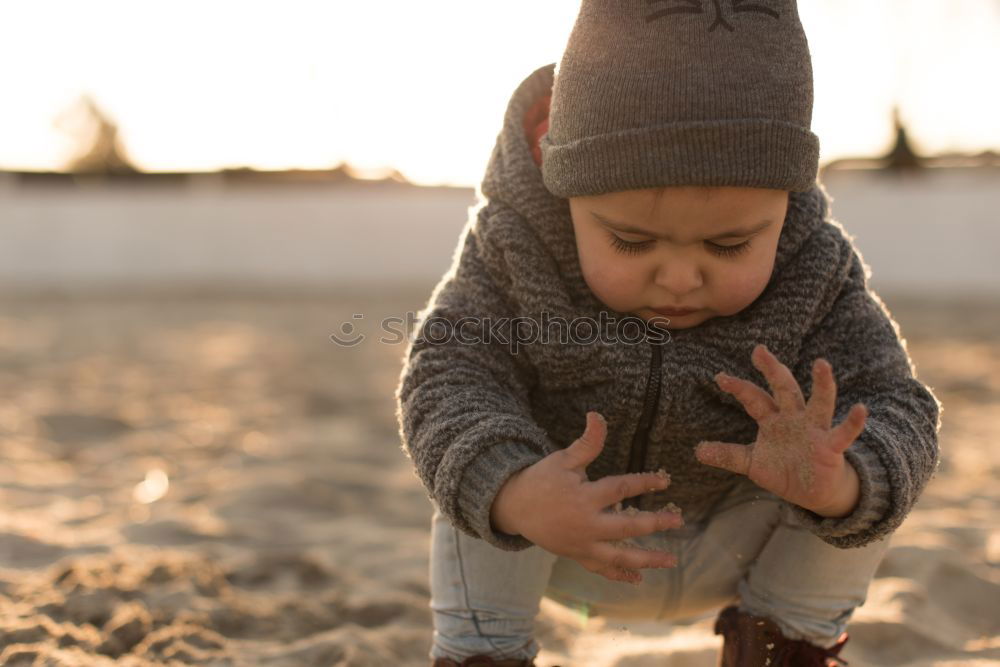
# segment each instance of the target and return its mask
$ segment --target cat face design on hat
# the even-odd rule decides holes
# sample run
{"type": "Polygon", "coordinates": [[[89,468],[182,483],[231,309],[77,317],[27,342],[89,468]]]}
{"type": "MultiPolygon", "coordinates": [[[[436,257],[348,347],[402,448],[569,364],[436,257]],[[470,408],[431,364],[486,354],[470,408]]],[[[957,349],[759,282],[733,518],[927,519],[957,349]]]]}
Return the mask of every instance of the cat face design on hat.
{"type": "MultiPolygon", "coordinates": [[[[669,15],[678,14],[701,14],[705,13],[702,0],[645,0],[648,5],[660,4],[673,5],[660,9],[644,17],[647,23],[654,21],[669,15]]],[[[779,20],[780,14],[776,11],[763,5],[751,3],[746,0],[731,0],[731,9],[733,14],[748,12],[763,13],[779,20]]],[[[731,32],[736,29],[724,19],[720,0],[712,0],[715,10],[715,19],[708,29],[708,32],[712,32],[720,25],[731,32]]]]}

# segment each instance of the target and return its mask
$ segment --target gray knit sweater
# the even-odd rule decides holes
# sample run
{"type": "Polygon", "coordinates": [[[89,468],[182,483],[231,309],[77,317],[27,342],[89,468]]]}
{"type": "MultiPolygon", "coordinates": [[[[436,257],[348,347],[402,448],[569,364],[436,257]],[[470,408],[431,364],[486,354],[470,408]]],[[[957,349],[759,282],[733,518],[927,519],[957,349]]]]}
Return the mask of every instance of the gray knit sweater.
{"type": "Polygon", "coordinates": [[[567,200],[552,196],[545,187],[521,123],[535,100],[552,90],[554,63],[529,74],[513,94],[482,184],[480,200],[462,233],[450,269],[434,289],[409,346],[396,392],[398,418],[403,446],[433,501],[458,529],[508,551],[527,548],[530,540],[492,530],[488,513],[498,490],[509,476],[580,437],[588,410],[599,411],[609,422],[604,452],[587,468],[588,478],[664,468],[673,480],[666,490],[641,496],[640,509],[653,509],[673,501],[689,520],[702,516],[742,476],[698,462],[692,450],[702,439],[752,444],[758,426],[736,399],[718,387],[713,376],[720,371],[769,387],[749,358],[754,345],[764,343],[793,373],[807,398],[810,394],[812,361],[821,356],[832,362],[838,390],[834,424],[841,423],[853,403],[862,402],[871,410],[864,431],[844,454],[860,477],[860,501],[852,514],[828,519],[782,500],[784,514],[834,547],[859,547],[888,534],[902,523],[937,466],[940,402],[916,376],[895,322],[866,281],[870,272],[846,232],[830,215],[829,197],[818,183],[808,192],[792,192],[770,282],[762,294],[739,314],[714,318],[690,329],[670,330],[665,342],[566,342],[556,335],[512,349],[510,319],[577,318],[628,317],[604,307],[588,289],[580,270],[567,200]]]}

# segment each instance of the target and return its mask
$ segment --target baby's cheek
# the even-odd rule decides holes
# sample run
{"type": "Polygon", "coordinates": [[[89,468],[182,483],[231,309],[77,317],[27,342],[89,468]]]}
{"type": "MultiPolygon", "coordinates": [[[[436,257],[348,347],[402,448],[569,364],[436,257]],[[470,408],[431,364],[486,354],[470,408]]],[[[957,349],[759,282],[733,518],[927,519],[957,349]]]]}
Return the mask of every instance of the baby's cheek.
{"type": "Polygon", "coordinates": [[[584,262],[581,266],[585,280],[595,296],[607,306],[616,310],[627,310],[633,308],[632,304],[635,300],[636,289],[634,276],[629,272],[621,269],[609,261],[594,257],[592,262],[584,262]]]}
{"type": "Polygon", "coordinates": [[[725,300],[723,307],[725,314],[729,315],[737,313],[749,306],[765,289],[769,279],[770,274],[769,270],[761,269],[738,276],[734,276],[729,280],[726,288],[722,292],[725,300]]]}

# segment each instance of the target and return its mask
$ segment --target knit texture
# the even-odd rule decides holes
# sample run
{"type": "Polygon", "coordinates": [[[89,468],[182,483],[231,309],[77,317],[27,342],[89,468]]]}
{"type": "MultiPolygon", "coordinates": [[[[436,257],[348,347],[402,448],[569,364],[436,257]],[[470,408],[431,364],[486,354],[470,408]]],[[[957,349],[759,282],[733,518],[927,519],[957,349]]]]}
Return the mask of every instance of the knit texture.
{"type": "Polygon", "coordinates": [[[549,133],[541,141],[543,179],[551,193],[563,198],[670,185],[737,186],[806,191],[812,187],[818,172],[819,140],[811,130],[813,91],[811,57],[795,0],[712,2],[705,0],[583,0],[555,75],[549,133]]]}
{"type": "MultiPolygon", "coordinates": [[[[488,511],[501,485],[515,472],[568,445],[583,433],[587,410],[601,411],[609,423],[605,449],[586,471],[590,480],[627,472],[632,441],[640,420],[653,354],[652,342],[564,343],[557,337],[521,346],[514,354],[501,335],[513,329],[510,319],[576,318],[627,317],[602,305],[586,286],[579,265],[568,201],[550,194],[534,161],[525,128],[525,116],[553,87],[554,63],[535,70],[513,93],[480,190],[480,199],[459,239],[452,265],[432,292],[408,347],[395,397],[402,445],[431,498],[456,527],[505,550],[530,547],[529,540],[493,530],[488,511]],[[489,333],[494,334],[490,342],[468,343],[489,333]]],[[[658,370],[662,389],[648,436],[645,470],[666,469],[673,479],[667,490],[644,495],[639,509],[655,509],[673,501],[690,522],[706,516],[714,502],[744,476],[697,462],[693,449],[702,439],[752,444],[758,427],[736,399],[716,386],[714,375],[720,371],[769,387],[750,360],[752,347],[762,342],[791,370],[808,398],[811,390],[811,364],[819,355],[832,362],[838,389],[834,424],[842,422],[852,405],[861,401],[871,410],[863,433],[844,454],[860,477],[860,501],[852,514],[841,518],[825,518],[784,501],[785,516],[836,547],[858,547],[885,536],[901,524],[937,466],[940,403],[917,378],[895,321],[867,283],[870,272],[843,227],[830,216],[830,199],[818,182],[805,192],[792,192],[769,285],[749,307],[734,315],[714,318],[690,329],[670,330],[658,370]]]]}

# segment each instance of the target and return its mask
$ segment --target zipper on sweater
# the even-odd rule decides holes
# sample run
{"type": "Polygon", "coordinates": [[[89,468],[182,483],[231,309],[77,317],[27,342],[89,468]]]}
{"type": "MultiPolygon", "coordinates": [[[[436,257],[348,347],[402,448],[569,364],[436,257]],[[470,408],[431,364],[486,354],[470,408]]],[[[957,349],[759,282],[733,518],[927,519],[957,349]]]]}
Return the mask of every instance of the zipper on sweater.
{"type": "MultiPolygon", "coordinates": [[[[661,385],[662,369],[662,344],[652,343],[652,353],[644,400],[643,409],[638,427],[633,438],[628,468],[629,473],[642,472],[644,466],[648,448],[648,435],[652,422],[654,411],[659,401],[661,385]]],[[[639,503],[639,497],[632,497],[623,501],[623,507],[637,507],[639,503]]]]}

